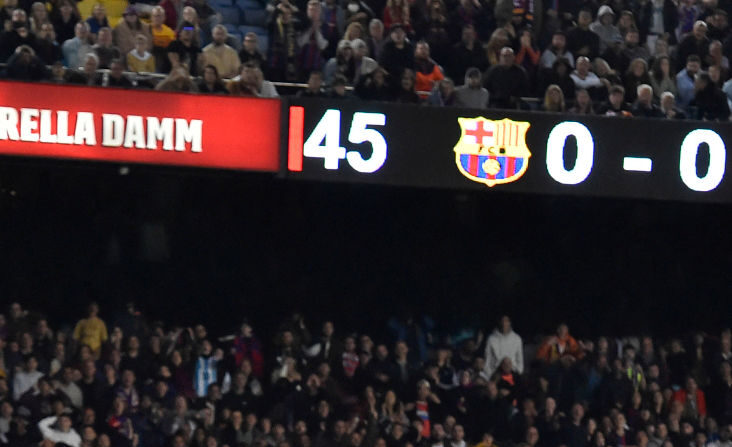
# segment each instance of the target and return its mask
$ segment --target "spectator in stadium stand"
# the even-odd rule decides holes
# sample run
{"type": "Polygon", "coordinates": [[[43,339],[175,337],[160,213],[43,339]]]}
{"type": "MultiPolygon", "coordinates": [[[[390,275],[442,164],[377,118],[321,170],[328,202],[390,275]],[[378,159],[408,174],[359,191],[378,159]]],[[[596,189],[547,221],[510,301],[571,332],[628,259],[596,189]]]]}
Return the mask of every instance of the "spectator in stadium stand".
{"type": "Polygon", "coordinates": [[[76,69],[80,67],[82,62],[82,58],[87,54],[92,52],[92,45],[90,40],[88,24],[84,22],[78,22],[75,27],[75,37],[74,37],[63,42],[62,47],[62,51],[65,65],[73,69],[76,69]]]}
{"type": "Polygon", "coordinates": [[[148,51],[149,45],[148,37],[141,33],[135,37],[135,48],[128,52],[126,57],[127,67],[129,70],[137,73],[145,72],[150,73],[155,72],[155,57],[148,51]]]}
{"type": "Polygon", "coordinates": [[[318,0],[309,0],[307,4],[306,17],[306,25],[297,37],[297,44],[299,48],[299,63],[297,67],[300,71],[299,75],[299,79],[303,79],[313,70],[322,70],[325,62],[324,57],[325,51],[329,44],[322,31],[324,27],[330,26],[323,23],[323,9],[318,0]]]}
{"type": "Polygon", "coordinates": [[[575,93],[574,105],[568,109],[568,113],[574,114],[591,115],[595,115],[594,108],[592,99],[586,89],[578,89],[575,93]]]}
{"type": "Polygon", "coordinates": [[[279,96],[275,86],[272,82],[265,79],[264,74],[261,68],[256,64],[254,68],[255,79],[258,96],[262,98],[278,98],[279,96]]]}
{"type": "Polygon", "coordinates": [[[574,92],[576,88],[571,76],[572,69],[568,61],[562,58],[555,61],[551,70],[540,70],[537,77],[537,89],[531,93],[537,95],[543,95],[549,85],[556,84],[561,88],[566,99],[570,99],[574,97],[574,92]]]}
{"type": "MultiPolygon", "coordinates": [[[[202,36],[202,30],[199,22],[199,18],[195,8],[188,6],[184,6],[178,20],[178,25],[175,29],[176,35],[180,33],[184,22],[189,22],[193,24],[193,41],[199,48],[203,47],[204,37],[206,42],[208,43],[211,29],[206,36],[202,36]]],[[[232,48],[238,47],[239,43],[235,39],[227,37],[227,44],[231,43],[232,48]]]]}
{"type": "Polygon", "coordinates": [[[519,44],[519,50],[516,56],[516,64],[524,68],[530,81],[533,83],[536,79],[540,61],[541,53],[534,43],[534,37],[531,29],[527,28],[520,31],[519,44]]]}
{"type": "Polygon", "coordinates": [[[86,21],[89,25],[91,35],[92,35],[95,40],[99,32],[99,30],[106,27],[109,28],[110,26],[108,21],[105,7],[101,4],[98,3],[93,7],[92,14],[86,21]]]}
{"type": "Polygon", "coordinates": [[[217,94],[228,94],[229,92],[220,77],[217,68],[213,65],[205,65],[202,78],[198,82],[198,89],[200,93],[217,94]]]}
{"type": "Polygon", "coordinates": [[[36,47],[36,36],[30,32],[26,23],[24,22],[13,22],[13,30],[4,32],[0,37],[0,61],[6,62],[15,52],[19,46],[24,45],[32,48],[36,47]]]}
{"type": "Polygon", "coordinates": [[[622,55],[623,55],[624,65],[627,66],[630,61],[639,58],[643,60],[647,63],[649,62],[651,56],[647,47],[641,44],[639,31],[635,28],[630,28],[624,35],[624,45],[622,55]]]}
{"type": "Polygon", "coordinates": [[[528,79],[525,70],[521,67],[514,63],[515,57],[513,49],[509,47],[505,47],[501,50],[499,64],[493,66],[488,69],[485,75],[484,84],[490,95],[490,106],[492,107],[508,109],[517,107],[522,96],[526,95],[529,90],[528,79]]]}
{"type": "Polygon", "coordinates": [[[162,0],[158,3],[165,11],[165,23],[169,28],[173,29],[177,29],[179,24],[183,20],[178,18],[182,15],[182,10],[184,6],[183,0],[162,0]]]}
{"type": "Polygon", "coordinates": [[[6,0],[3,5],[0,9],[0,22],[3,31],[7,31],[9,28],[9,23],[11,19],[12,13],[18,6],[18,0],[6,0]]]}
{"type": "Polygon", "coordinates": [[[687,60],[690,55],[697,55],[704,64],[706,64],[706,60],[709,54],[709,50],[710,40],[707,36],[708,26],[704,21],[699,20],[695,22],[692,32],[685,36],[680,42],[677,49],[678,59],[682,61],[687,60]]]}
{"type": "Polygon", "coordinates": [[[265,67],[265,57],[259,49],[258,42],[258,37],[256,33],[252,32],[248,32],[244,37],[242,47],[238,54],[240,60],[242,64],[252,61],[256,63],[261,67],[265,67]]]}
{"type": "Polygon", "coordinates": [[[709,65],[707,72],[711,80],[717,88],[721,88],[723,86],[724,78],[723,80],[720,67],[715,65],[709,65]]]}
{"type": "Polygon", "coordinates": [[[53,27],[50,23],[44,23],[41,27],[40,32],[36,41],[36,55],[47,65],[51,65],[55,62],[61,60],[63,56],[61,49],[55,38],[55,31],[53,27]]]}
{"type": "Polygon", "coordinates": [[[412,104],[418,104],[422,101],[415,88],[416,76],[414,72],[410,69],[405,69],[401,75],[399,89],[396,96],[395,101],[399,103],[412,104]]]}
{"type": "Polygon", "coordinates": [[[75,26],[79,21],[78,14],[70,0],[61,0],[61,2],[57,4],[57,9],[53,10],[51,15],[52,19],[52,23],[56,32],[57,38],[60,41],[65,41],[74,37],[75,35],[75,26]]]}
{"type": "Polygon", "coordinates": [[[539,347],[536,354],[536,358],[546,363],[550,364],[559,360],[559,358],[565,355],[569,355],[579,360],[584,356],[579,344],[569,333],[568,326],[562,322],[558,327],[555,335],[546,338],[539,347]]]}
{"type": "Polygon", "coordinates": [[[505,28],[498,28],[491,34],[490,38],[484,47],[487,55],[489,67],[500,63],[500,55],[501,49],[511,44],[510,37],[505,28]]]}
{"type": "Polygon", "coordinates": [[[196,76],[198,72],[198,66],[200,62],[199,57],[201,52],[200,48],[196,45],[193,39],[195,28],[193,24],[189,22],[183,22],[182,26],[177,39],[170,43],[166,50],[169,64],[173,69],[185,64],[188,68],[191,76],[196,76]]]}
{"type": "Polygon", "coordinates": [[[695,95],[690,105],[697,108],[697,118],[707,121],[728,121],[730,114],[730,108],[727,102],[726,95],[712,81],[708,73],[702,72],[697,74],[695,82],[695,95]]]}
{"type": "MultiPolygon", "coordinates": [[[[108,333],[106,325],[103,320],[98,317],[99,307],[97,303],[93,302],[89,304],[87,317],[78,321],[73,332],[73,339],[82,345],[87,345],[97,360],[101,352],[102,345],[108,338],[108,333]]],[[[95,59],[87,56],[87,60],[85,64],[85,71],[89,61],[95,59]]]]}
{"type": "Polygon", "coordinates": [[[388,40],[384,36],[385,27],[382,21],[378,18],[374,18],[369,22],[368,31],[368,35],[366,39],[366,42],[369,47],[369,54],[376,60],[380,60],[381,58],[383,48],[388,40]]]}
{"type": "Polygon", "coordinates": [[[718,40],[712,40],[709,46],[709,53],[707,57],[707,65],[710,67],[715,66],[719,68],[721,72],[721,74],[725,80],[729,77],[729,61],[727,57],[723,55],[723,47],[722,43],[718,40]]]}
{"type": "Polygon", "coordinates": [[[521,374],[524,370],[523,351],[523,343],[521,338],[512,328],[511,319],[505,315],[500,318],[497,326],[488,338],[484,354],[486,375],[490,377],[499,366],[504,358],[509,358],[517,372],[521,374]]]}
{"type": "Polygon", "coordinates": [[[445,78],[434,85],[427,99],[428,104],[441,107],[446,106],[452,106],[456,105],[455,84],[450,78],[445,78]]]}
{"type": "Polygon", "coordinates": [[[462,28],[461,41],[452,47],[451,56],[447,65],[447,72],[450,77],[454,79],[463,79],[468,68],[473,67],[477,68],[482,72],[488,68],[488,63],[486,55],[481,43],[477,39],[476,31],[472,24],[467,24],[462,28]]]}
{"type": "MultiPolygon", "coordinates": [[[[176,38],[175,32],[164,23],[165,19],[165,11],[161,6],[152,7],[151,16],[152,51],[156,64],[156,71],[162,73],[169,72],[165,69],[169,64],[169,60],[167,54],[167,48],[176,38]]],[[[140,5],[137,2],[136,8],[140,5]]]]}
{"type": "Polygon", "coordinates": [[[67,83],[87,85],[102,85],[102,75],[97,72],[99,64],[98,56],[93,53],[88,53],[82,58],[83,64],[80,70],[69,69],[66,73],[67,83]]]}
{"type": "Polygon", "coordinates": [[[113,45],[112,31],[109,27],[99,28],[97,39],[97,43],[92,47],[93,51],[99,58],[99,68],[104,69],[109,69],[112,60],[119,59],[122,55],[119,49],[113,45]]]}
{"type": "Polygon", "coordinates": [[[420,19],[415,19],[415,24],[416,34],[429,44],[431,52],[433,58],[441,63],[445,63],[449,60],[451,43],[447,28],[447,17],[444,4],[441,0],[430,0],[424,17],[420,19]]]}
{"type": "Polygon", "coordinates": [[[257,67],[255,63],[249,62],[240,66],[239,77],[238,81],[233,81],[229,83],[228,88],[230,93],[235,96],[258,96],[258,90],[257,79],[255,71],[257,67]]]}
{"type": "Polygon", "coordinates": [[[686,60],[686,67],[676,75],[676,83],[678,94],[677,103],[680,107],[685,108],[689,106],[695,95],[695,77],[700,72],[701,66],[701,60],[699,56],[695,54],[691,54],[686,60]]]}
{"type": "Polygon", "coordinates": [[[381,16],[383,20],[384,28],[391,30],[393,25],[398,24],[402,26],[405,33],[411,35],[414,31],[410,22],[411,17],[410,4],[407,0],[387,0],[386,5],[384,8],[381,16]]]}
{"type": "Polygon", "coordinates": [[[67,445],[70,447],[81,447],[81,438],[72,425],[72,421],[69,415],[63,414],[59,416],[50,416],[39,421],[38,428],[44,440],[50,441],[56,445],[67,445]]]}
{"type": "Polygon", "coordinates": [[[56,61],[51,67],[51,75],[48,81],[52,83],[59,84],[64,84],[66,81],[66,69],[61,61],[56,61]]]}
{"type": "Polygon", "coordinates": [[[632,61],[624,77],[624,85],[626,92],[626,102],[633,103],[637,96],[637,86],[645,84],[651,85],[651,79],[647,67],[647,63],[642,59],[639,58],[632,61]],[[632,93],[628,91],[632,89],[632,93]]]}
{"type": "Polygon", "coordinates": [[[44,4],[40,2],[34,2],[31,8],[30,15],[28,19],[30,26],[30,30],[35,34],[39,34],[41,30],[41,25],[45,23],[50,23],[50,19],[48,14],[48,10],[44,4]]]}
{"type": "MultiPolygon", "coordinates": [[[[594,60],[593,65],[594,72],[598,77],[602,81],[606,88],[608,88],[612,85],[622,85],[623,82],[617,71],[611,68],[607,61],[599,57],[594,60]]],[[[605,94],[608,92],[604,92],[605,94]]]]}
{"type": "Polygon", "coordinates": [[[595,73],[591,71],[591,64],[588,58],[581,55],[576,62],[576,68],[570,75],[570,76],[574,83],[576,89],[582,88],[587,90],[593,98],[601,98],[605,96],[604,93],[606,86],[595,73]]]}
{"type": "MultiPolygon", "coordinates": [[[[113,28],[113,40],[114,44],[120,51],[125,56],[137,47],[137,36],[141,34],[146,38],[146,46],[145,51],[150,51],[152,48],[153,37],[150,29],[150,25],[141,21],[134,6],[128,6],[123,13],[122,20],[113,28]]],[[[153,72],[155,69],[146,71],[153,72]]]]}
{"type": "Polygon", "coordinates": [[[375,60],[368,56],[368,45],[361,39],[355,39],[350,42],[353,49],[353,55],[355,67],[355,77],[351,85],[355,85],[360,81],[361,77],[369,74],[375,70],[378,66],[378,64],[375,60]]]}
{"type": "Polygon", "coordinates": [[[416,44],[414,54],[414,63],[416,78],[415,87],[422,100],[428,96],[427,92],[431,91],[434,85],[445,78],[440,67],[437,64],[430,56],[430,48],[426,41],[421,41],[416,44]]]}
{"type": "Polygon", "coordinates": [[[660,95],[664,92],[670,92],[676,95],[677,93],[677,88],[675,80],[672,78],[670,57],[666,56],[661,56],[654,59],[653,67],[650,73],[651,86],[653,87],[654,95],[660,99],[660,95]]]}
{"type": "Polygon", "coordinates": [[[380,64],[393,79],[398,79],[405,68],[414,69],[414,49],[412,44],[406,39],[407,35],[404,26],[399,23],[393,23],[390,29],[390,40],[384,46],[381,57],[380,64]]]}
{"type": "Polygon", "coordinates": [[[110,65],[110,70],[107,82],[107,86],[111,87],[124,88],[132,88],[133,86],[132,82],[124,75],[124,65],[121,59],[113,59],[110,65]]]}
{"type": "Polygon", "coordinates": [[[455,93],[456,97],[456,106],[469,108],[486,109],[489,103],[489,94],[487,90],[482,87],[482,75],[480,70],[476,67],[471,67],[466,71],[464,84],[456,89],[455,93]]]}
{"type": "Polygon", "coordinates": [[[29,390],[31,390],[39,379],[45,375],[42,372],[38,371],[38,362],[37,357],[33,355],[29,355],[24,359],[23,369],[15,372],[13,376],[13,399],[17,401],[29,390]]]}
{"type": "Polygon", "coordinates": [[[320,4],[321,8],[320,18],[321,26],[320,30],[323,37],[329,43],[326,47],[321,49],[323,57],[326,60],[335,56],[338,44],[344,32],[346,24],[345,13],[342,7],[334,0],[325,0],[320,4]]]}
{"type": "Polygon", "coordinates": [[[653,88],[647,84],[642,84],[637,87],[637,100],[632,104],[631,112],[635,117],[656,118],[662,118],[665,116],[661,110],[653,101],[653,88]]]}
{"type": "Polygon", "coordinates": [[[269,28],[269,53],[267,58],[269,75],[274,81],[293,82],[298,81],[298,70],[297,66],[298,50],[298,46],[296,30],[293,21],[293,11],[291,7],[283,3],[279,3],[273,15],[273,19],[270,23],[269,28]]]}
{"type": "Polygon", "coordinates": [[[365,28],[358,22],[355,22],[348,24],[343,34],[342,39],[351,41],[355,39],[361,39],[365,38],[365,28]]]}
{"type": "Polygon", "coordinates": [[[567,31],[567,47],[574,57],[584,56],[593,59],[600,55],[600,39],[599,35],[592,31],[589,27],[593,24],[592,19],[592,12],[586,9],[582,9],[578,14],[577,25],[567,31]]]}
{"type": "Polygon", "coordinates": [[[574,58],[571,52],[567,48],[567,38],[565,33],[560,30],[556,30],[552,36],[551,45],[545,49],[541,56],[540,62],[541,68],[551,68],[556,60],[560,58],[563,58],[569,62],[570,66],[574,67],[574,58]]]}
{"type": "Polygon", "coordinates": [[[326,85],[330,85],[332,82],[336,74],[344,75],[349,81],[352,84],[355,78],[356,72],[355,62],[353,56],[353,50],[350,41],[344,39],[338,42],[335,56],[329,59],[326,63],[323,69],[324,81],[326,85]]]}
{"type": "Polygon", "coordinates": [[[348,34],[348,29],[352,24],[356,24],[360,25],[362,35],[357,38],[366,39],[365,31],[368,27],[371,20],[377,16],[368,4],[361,0],[349,0],[345,6],[345,19],[347,24],[346,34],[348,34]]]}
{"type": "Polygon", "coordinates": [[[603,5],[599,8],[596,21],[590,25],[590,30],[598,35],[600,41],[599,50],[600,54],[604,52],[609,45],[618,40],[622,41],[622,36],[617,26],[614,24],[615,20],[615,14],[611,7],[607,5],[603,5]]]}
{"type": "Polygon", "coordinates": [[[213,28],[212,35],[212,42],[203,49],[203,55],[206,64],[214,65],[223,78],[230,78],[236,76],[241,63],[235,50],[225,43],[228,36],[226,28],[222,25],[217,25],[213,28]]]}

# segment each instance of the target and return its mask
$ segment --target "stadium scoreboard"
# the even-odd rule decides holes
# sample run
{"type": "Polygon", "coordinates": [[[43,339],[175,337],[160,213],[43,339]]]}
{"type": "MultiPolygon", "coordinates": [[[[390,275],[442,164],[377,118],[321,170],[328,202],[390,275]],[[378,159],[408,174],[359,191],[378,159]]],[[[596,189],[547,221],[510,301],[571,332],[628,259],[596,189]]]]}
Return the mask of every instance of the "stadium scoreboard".
{"type": "Polygon", "coordinates": [[[507,192],[720,202],[732,201],[726,143],[732,136],[732,124],[695,121],[605,117],[506,110],[479,110],[312,98],[259,99],[9,82],[0,82],[0,155],[260,171],[280,174],[283,178],[336,182],[351,182],[431,188],[468,189],[490,193],[507,192]]]}

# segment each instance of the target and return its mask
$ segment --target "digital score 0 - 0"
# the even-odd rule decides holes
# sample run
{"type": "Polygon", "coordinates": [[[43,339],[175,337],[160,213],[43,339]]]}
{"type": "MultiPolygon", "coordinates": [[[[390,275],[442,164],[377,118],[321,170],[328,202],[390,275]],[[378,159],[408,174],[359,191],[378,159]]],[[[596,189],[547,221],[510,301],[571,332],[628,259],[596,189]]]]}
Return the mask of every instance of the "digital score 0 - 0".
{"type": "Polygon", "coordinates": [[[424,107],[377,103],[291,99],[288,108],[289,121],[286,148],[288,177],[316,180],[358,182],[394,185],[518,192],[723,202],[732,201],[732,182],[726,181],[727,163],[725,139],[732,134],[732,124],[684,121],[575,116],[564,114],[424,107]]]}

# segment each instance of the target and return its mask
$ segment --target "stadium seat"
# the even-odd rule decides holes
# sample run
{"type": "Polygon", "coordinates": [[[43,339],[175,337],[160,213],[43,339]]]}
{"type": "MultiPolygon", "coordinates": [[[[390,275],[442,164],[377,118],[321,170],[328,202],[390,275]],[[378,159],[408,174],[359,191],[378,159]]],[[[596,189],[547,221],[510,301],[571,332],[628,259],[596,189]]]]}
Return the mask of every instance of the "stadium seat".
{"type": "Polygon", "coordinates": [[[268,51],[269,37],[266,35],[259,35],[258,38],[258,45],[261,52],[265,55],[266,55],[268,51]]]}
{"type": "Polygon", "coordinates": [[[230,35],[233,33],[237,33],[239,32],[237,24],[227,23],[225,24],[223,24],[227,30],[227,31],[230,35]]]}
{"type": "Polygon", "coordinates": [[[258,26],[265,26],[267,22],[269,15],[267,11],[263,9],[247,9],[242,11],[243,21],[242,21],[245,25],[258,26]]]}
{"type": "Polygon", "coordinates": [[[235,4],[242,10],[255,10],[264,9],[265,3],[255,0],[235,0],[235,4]]]}
{"type": "Polygon", "coordinates": [[[240,11],[237,7],[229,6],[221,6],[216,8],[216,11],[222,15],[222,22],[224,23],[237,24],[241,23],[240,20],[240,11]]]}
{"type": "Polygon", "coordinates": [[[214,8],[219,7],[225,7],[232,6],[232,1],[230,0],[209,0],[209,5],[214,8]]]}
{"type": "Polygon", "coordinates": [[[238,27],[238,31],[243,35],[245,35],[249,32],[253,32],[259,36],[267,36],[268,34],[267,29],[263,27],[259,26],[255,26],[243,25],[238,27]]]}

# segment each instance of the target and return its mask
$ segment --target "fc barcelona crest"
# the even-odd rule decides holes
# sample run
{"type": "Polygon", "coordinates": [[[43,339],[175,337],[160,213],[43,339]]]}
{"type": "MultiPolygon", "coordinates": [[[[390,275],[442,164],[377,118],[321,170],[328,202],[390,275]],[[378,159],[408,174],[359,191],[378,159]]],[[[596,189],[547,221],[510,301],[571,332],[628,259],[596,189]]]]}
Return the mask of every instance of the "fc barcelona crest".
{"type": "Polygon", "coordinates": [[[489,120],[483,117],[475,118],[457,118],[461,128],[461,136],[454,148],[456,165],[462,174],[471,180],[485,184],[490,187],[499,184],[510,183],[520,178],[526,171],[531,154],[526,144],[525,136],[531,124],[527,122],[519,122],[508,119],[496,120],[489,120]]]}

